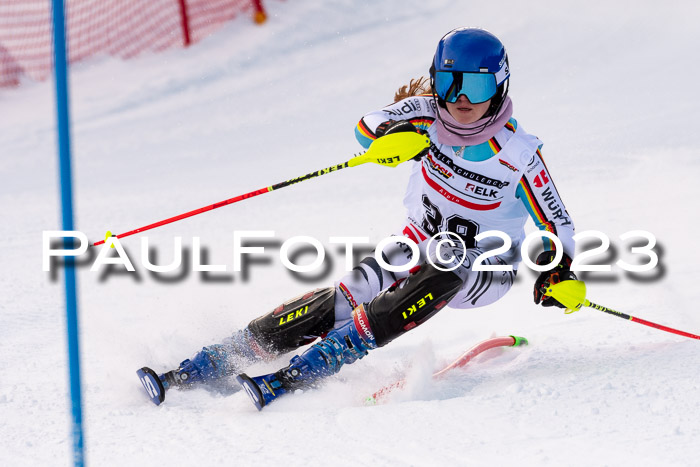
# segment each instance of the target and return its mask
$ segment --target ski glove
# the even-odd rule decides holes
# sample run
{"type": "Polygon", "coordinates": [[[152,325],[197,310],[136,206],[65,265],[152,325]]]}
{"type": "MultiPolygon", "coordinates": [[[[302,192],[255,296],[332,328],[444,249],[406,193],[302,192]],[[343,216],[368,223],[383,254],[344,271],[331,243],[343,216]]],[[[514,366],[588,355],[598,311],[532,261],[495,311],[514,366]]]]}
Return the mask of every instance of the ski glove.
{"type": "MultiPolygon", "coordinates": [[[[416,127],[408,120],[401,120],[397,121],[389,120],[380,124],[375,131],[375,133],[378,138],[389,134],[401,132],[416,132],[420,134],[427,134],[427,132],[416,127]]],[[[423,156],[427,154],[429,148],[426,148],[412,158],[418,162],[423,156]]]]}
{"type": "MultiPolygon", "coordinates": [[[[576,275],[570,271],[571,259],[568,255],[564,254],[559,264],[555,266],[550,270],[541,272],[534,285],[534,300],[535,304],[540,304],[545,307],[555,306],[561,308],[567,308],[552,297],[545,295],[547,286],[568,280],[577,280],[576,275]]],[[[551,263],[555,256],[555,251],[547,251],[540,254],[536,260],[536,264],[540,265],[551,263]]]]}

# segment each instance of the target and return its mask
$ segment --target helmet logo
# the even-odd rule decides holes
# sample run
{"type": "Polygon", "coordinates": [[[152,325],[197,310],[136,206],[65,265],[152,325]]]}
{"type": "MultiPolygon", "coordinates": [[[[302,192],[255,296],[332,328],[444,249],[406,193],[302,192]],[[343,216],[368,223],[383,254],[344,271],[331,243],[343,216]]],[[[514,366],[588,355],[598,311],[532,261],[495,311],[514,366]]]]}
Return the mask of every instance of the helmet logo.
{"type": "Polygon", "coordinates": [[[452,59],[445,59],[444,62],[444,66],[448,67],[452,67],[454,63],[454,60],[452,59]]]}

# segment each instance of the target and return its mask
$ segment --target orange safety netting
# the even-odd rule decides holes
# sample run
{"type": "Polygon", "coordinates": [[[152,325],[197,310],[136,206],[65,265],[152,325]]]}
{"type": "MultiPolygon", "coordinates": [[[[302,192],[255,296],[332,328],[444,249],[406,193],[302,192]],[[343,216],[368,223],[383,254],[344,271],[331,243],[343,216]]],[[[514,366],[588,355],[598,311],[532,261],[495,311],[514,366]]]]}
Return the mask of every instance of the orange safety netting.
{"type": "MultiPolygon", "coordinates": [[[[127,59],[143,52],[154,52],[199,41],[239,14],[256,11],[256,21],[263,14],[260,0],[65,0],[66,31],[69,63],[74,63],[93,56],[106,55],[127,59]]],[[[0,86],[13,86],[18,84],[23,74],[34,80],[45,80],[52,72],[53,64],[51,6],[51,0],[0,0],[0,86]]]]}

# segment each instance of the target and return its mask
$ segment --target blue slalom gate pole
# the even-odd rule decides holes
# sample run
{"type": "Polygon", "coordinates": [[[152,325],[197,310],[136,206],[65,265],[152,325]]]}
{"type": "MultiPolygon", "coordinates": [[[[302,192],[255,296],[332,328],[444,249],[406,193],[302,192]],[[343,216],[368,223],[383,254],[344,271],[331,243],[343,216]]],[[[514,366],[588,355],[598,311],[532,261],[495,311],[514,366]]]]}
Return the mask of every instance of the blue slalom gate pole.
{"type": "MultiPolygon", "coordinates": [[[[54,60],[55,71],[59,160],[62,219],[62,230],[73,231],[72,181],[71,168],[69,102],[68,95],[64,0],[52,0],[54,60]]],[[[72,420],[73,458],[74,466],[84,466],[84,458],[80,372],[78,320],[75,265],[74,256],[66,256],[64,269],[65,279],[66,314],[70,391],[72,420]]],[[[73,249],[73,238],[64,238],[64,249],[73,249]]]]}

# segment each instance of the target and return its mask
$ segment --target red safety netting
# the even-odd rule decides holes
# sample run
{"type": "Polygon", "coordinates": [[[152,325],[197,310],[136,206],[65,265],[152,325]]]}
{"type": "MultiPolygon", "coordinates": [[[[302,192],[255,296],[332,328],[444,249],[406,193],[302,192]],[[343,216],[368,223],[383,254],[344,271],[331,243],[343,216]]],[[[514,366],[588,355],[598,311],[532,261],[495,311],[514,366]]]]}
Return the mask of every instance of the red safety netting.
{"type": "MultiPolygon", "coordinates": [[[[196,42],[207,36],[240,13],[253,11],[263,15],[259,0],[123,0],[116,1],[94,0],[65,0],[66,22],[66,34],[68,42],[68,61],[72,63],[97,55],[109,55],[127,59],[147,51],[152,52],[196,42]]],[[[0,0],[0,86],[13,86],[18,84],[23,74],[34,80],[45,80],[52,72],[53,66],[52,43],[51,0],[0,0]]]]}

